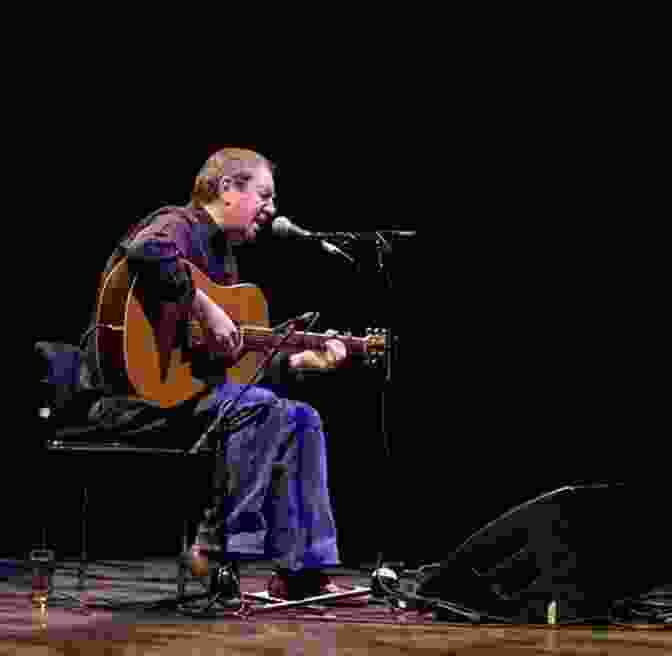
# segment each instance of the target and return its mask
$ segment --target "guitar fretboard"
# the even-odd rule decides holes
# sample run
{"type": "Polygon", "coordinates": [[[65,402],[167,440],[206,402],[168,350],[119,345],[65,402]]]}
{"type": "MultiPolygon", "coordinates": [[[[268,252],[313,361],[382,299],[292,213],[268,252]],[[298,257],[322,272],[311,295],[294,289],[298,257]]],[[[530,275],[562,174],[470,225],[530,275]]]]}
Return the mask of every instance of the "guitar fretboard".
{"type": "MultiPolygon", "coordinates": [[[[260,326],[241,325],[240,328],[243,335],[244,343],[248,350],[255,351],[261,351],[272,348],[280,347],[280,350],[293,351],[300,351],[306,349],[319,350],[324,348],[325,342],[331,339],[337,339],[343,342],[351,355],[366,355],[371,352],[380,352],[384,347],[384,337],[376,335],[371,335],[365,338],[346,335],[327,335],[319,333],[295,332],[287,337],[282,333],[275,333],[273,329],[260,326]]],[[[202,341],[202,328],[198,322],[191,320],[191,334],[198,342],[202,341]]]]}
{"type": "Polygon", "coordinates": [[[295,332],[287,337],[281,333],[276,335],[271,328],[252,326],[240,326],[245,343],[250,348],[273,348],[279,346],[292,350],[313,349],[321,349],[329,339],[338,339],[344,342],[351,352],[366,352],[368,347],[367,339],[340,335],[326,335],[318,333],[295,332]]]}

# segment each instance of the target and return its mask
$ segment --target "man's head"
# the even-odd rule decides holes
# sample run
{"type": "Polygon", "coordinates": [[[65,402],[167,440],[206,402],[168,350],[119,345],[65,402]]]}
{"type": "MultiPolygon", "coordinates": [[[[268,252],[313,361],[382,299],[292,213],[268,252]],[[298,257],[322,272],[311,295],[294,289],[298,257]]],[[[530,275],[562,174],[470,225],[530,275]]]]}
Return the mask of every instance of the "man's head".
{"type": "Polygon", "coordinates": [[[215,222],[233,239],[239,241],[248,241],[254,239],[260,226],[271,221],[275,213],[275,192],[272,163],[261,155],[251,150],[236,148],[222,148],[209,157],[197,175],[192,193],[192,204],[206,209],[215,222]]]}

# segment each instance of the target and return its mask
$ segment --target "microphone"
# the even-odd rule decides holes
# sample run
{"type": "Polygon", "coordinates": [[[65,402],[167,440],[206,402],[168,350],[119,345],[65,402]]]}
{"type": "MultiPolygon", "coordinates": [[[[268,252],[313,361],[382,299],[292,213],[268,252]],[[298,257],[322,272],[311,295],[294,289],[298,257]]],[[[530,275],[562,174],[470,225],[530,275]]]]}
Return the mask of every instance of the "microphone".
{"type": "Polygon", "coordinates": [[[274,219],[271,225],[272,233],[276,236],[285,238],[290,237],[305,239],[323,239],[325,235],[318,233],[314,233],[299,227],[292,222],[287,217],[281,216],[274,219]]]}
{"type": "Polygon", "coordinates": [[[319,240],[330,239],[362,239],[367,240],[378,239],[379,235],[394,238],[411,238],[416,236],[416,231],[400,230],[385,230],[362,232],[312,232],[298,226],[291,221],[287,217],[281,216],[274,219],[271,226],[272,233],[276,236],[285,238],[292,237],[302,239],[315,239],[319,240]]]}
{"type": "Polygon", "coordinates": [[[287,217],[282,216],[274,219],[271,225],[272,234],[283,238],[292,237],[302,239],[318,239],[323,250],[331,254],[342,256],[350,262],[354,264],[354,259],[335,245],[328,242],[323,239],[325,233],[314,233],[299,227],[290,221],[287,217]]]}

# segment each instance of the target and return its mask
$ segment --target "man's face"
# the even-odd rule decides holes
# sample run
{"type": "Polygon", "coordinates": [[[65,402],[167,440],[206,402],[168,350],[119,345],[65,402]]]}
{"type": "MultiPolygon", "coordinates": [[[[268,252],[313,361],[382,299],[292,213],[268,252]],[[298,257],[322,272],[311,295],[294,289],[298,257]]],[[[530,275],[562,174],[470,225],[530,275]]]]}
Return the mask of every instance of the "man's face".
{"type": "Polygon", "coordinates": [[[224,202],[230,203],[225,209],[225,216],[222,226],[234,240],[247,241],[253,241],[261,227],[271,221],[275,213],[275,190],[273,177],[271,172],[267,167],[262,165],[252,171],[252,177],[242,191],[232,187],[222,194],[224,202]]]}

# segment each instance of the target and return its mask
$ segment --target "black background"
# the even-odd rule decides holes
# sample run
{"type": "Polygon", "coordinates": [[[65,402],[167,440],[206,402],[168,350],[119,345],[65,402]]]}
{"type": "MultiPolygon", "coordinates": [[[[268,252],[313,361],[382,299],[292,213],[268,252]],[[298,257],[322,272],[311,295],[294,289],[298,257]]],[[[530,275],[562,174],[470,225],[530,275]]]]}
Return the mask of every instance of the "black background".
{"type": "MultiPolygon", "coordinates": [[[[533,68],[518,76],[491,59],[461,81],[421,67],[400,66],[401,54],[345,62],[327,57],[318,77],[304,65],[212,72],[205,86],[194,85],[194,73],[175,72],[168,61],[150,54],[122,67],[110,54],[90,75],[80,56],[42,67],[39,82],[18,105],[17,182],[6,209],[19,254],[11,268],[22,324],[32,326],[32,339],[77,340],[88,319],[100,269],[125,227],[162,204],[186,202],[195,171],[214,149],[228,144],[255,148],[276,162],[279,211],[309,230],[357,230],[394,227],[417,230],[417,239],[394,245],[392,311],[385,317],[382,286],[371,245],[357,249],[360,271],[310,245],[266,240],[240,254],[243,276],[263,286],[275,321],[312,309],[322,312],[319,328],[351,328],[357,335],[370,325],[393,324],[402,340],[386,407],[392,458],[386,461],[379,431],[379,385],[374,373],[355,366],[315,382],[304,395],[321,410],[329,436],[331,487],[346,561],[370,560],[381,548],[393,558],[434,561],[497,514],[544,491],[579,480],[633,481],[662,474],[666,446],[657,430],[658,397],[648,371],[651,345],[641,339],[642,324],[649,322],[650,292],[641,269],[642,247],[630,227],[628,211],[611,179],[616,152],[608,103],[589,79],[564,80],[558,69],[543,80],[533,68]]],[[[106,551],[172,552],[177,501],[188,497],[170,464],[165,471],[109,461],[102,465],[106,478],[98,512],[109,533],[98,539],[106,551]]],[[[73,517],[79,470],[23,459],[8,480],[17,521],[5,552],[33,539],[43,495],[57,505],[51,517],[73,517]]]]}

